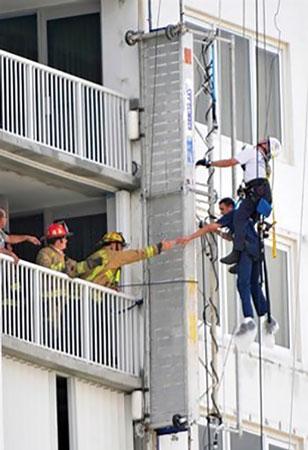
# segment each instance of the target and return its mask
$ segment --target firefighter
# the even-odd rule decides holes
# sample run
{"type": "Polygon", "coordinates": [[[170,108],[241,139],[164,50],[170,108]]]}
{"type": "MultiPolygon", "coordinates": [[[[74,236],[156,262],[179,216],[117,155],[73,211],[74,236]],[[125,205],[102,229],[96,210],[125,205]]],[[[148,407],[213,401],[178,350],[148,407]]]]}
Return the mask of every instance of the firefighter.
{"type": "Polygon", "coordinates": [[[5,233],[3,229],[6,227],[8,218],[7,219],[7,214],[6,210],[2,207],[0,207],[0,253],[5,254],[12,257],[15,263],[18,263],[19,258],[13,251],[11,245],[21,243],[27,241],[35,245],[40,245],[40,241],[34,236],[30,235],[17,235],[9,234],[5,233]]]}
{"type": "Polygon", "coordinates": [[[233,158],[215,161],[208,161],[204,159],[197,161],[196,166],[215,167],[223,168],[230,167],[240,164],[244,172],[244,177],[245,187],[244,189],[245,197],[240,204],[234,215],[234,247],[232,253],[221,259],[221,262],[227,264],[234,264],[239,261],[241,252],[245,249],[245,242],[246,230],[251,217],[257,218],[257,210],[260,199],[263,199],[270,204],[272,203],[272,195],[270,186],[268,180],[270,173],[270,168],[269,163],[272,156],[277,156],[281,151],[281,143],[275,138],[269,137],[260,141],[256,147],[249,145],[244,146],[242,151],[233,158]]]}
{"type": "MultiPolygon", "coordinates": [[[[251,297],[258,316],[263,317],[268,311],[268,304],[265,298],[259,283],[259,272],[260,268],[259,259],[259,245],[258,236],[254,227],[254,223],[251,219],[248,224],[245,239],[245,246],[240,255],[240,259],[237,265],[237,287],[242,303],[242,309],[244,318],[235,333],[235,341],[242,349],[254,341],[257,330],[251,301],[251,297]]],[[[233,199],[227,197],[220,200],[219,207],[222,217],[214,223],[206,224],[194,233],[186,237],[176,239],[176,243],[186,244],[193,239],[200,237],[211,232],[215,232],[219,231],[223,228],[227,228],[231,235],[234,236],[234,215],[236,212],[233,199]]],[[[273,335],[278,331],[279,327],[277,321],[272,317],[271,322],[264,321],[263,331],[264,336],[273,335]]]]}
{"type": "Polygon", "coordinates": [[[40,250],[36,259],[36,263],[40,265],[59,272],[65,273],[73,278],[78,276],[87,270],[88,271],[95,267],[94,262],[90,260],[90,267],[87,261],[78,262],[68,257],[65,253],[66,247],[67,249],[68,237],[74,235],[69,230],[65,222],[57,222],[49,225],[46,230],[44,237],[47,245],[40,250]]]}
{"type": "MultiPolygon", "coordinates": [[[[78,291],[69,291],[66,287],[55,285],[43,280],[42,289],[44,298],[43,309],[43,315],[45,323],[43,330],[43,341],[48,345],[54,346],[60,350],[64,349],[59,347],[64,345],[64,334],[67,333],[66,340],[70,350],[75,349],[74,356],[80,356],[76,351],[81,348],[80,342],[77,343],[78,336],[73,333],[71,327],[71,321],[77,322],[81,312],[81,300],[78,295],[78,291]],[[70,306],[66,303],[69,299],[70,306]]],[[[85,261],[78,262],[68,257],[65,253],[69,237],[73,235],[69,230],[65,222],[57,222],[49,225],[45,232],[44,238],[47,245],[40,250],[36,259],[37,264],[62,273],[66,274],[72,278],[76,277],[83,273],[85,270],[89,271],[95,267],[94,260],[89,263],[85,261]]]]}
{"type": "MultiPolygon", "coordinates": [[[[100,263],[97,267],[81,275],[81,278],[115,290],[119,289],[121,270],[122,266],[142,260],[151,258],[172,247],[174,243],[173,241],[164,241],[154,245],[149,245],[143,249],[131,250],[122,250],[127,245],[122,233],[113,231],[103,235],[97,245],[97,250],[88,259],[89,263],[94,266],[100,263]]],[[[116,353],[118,334],[117,330],[118,324],[118,314],[116,304],[119,300],[117,297],[104,297],[92,295],[92,320],[93,346],[94,352],[98,359],[104,364],[117,368],[119,363],[117,352],[116,353]],[[100,339],[99,332],[101,326],[105,331],[104,336],[100,339]]],[[[130,312],[124,310],[120,312],[122,318],[130,312]]]]}
{"type": "Polygon", "coordinates": [[[141,260],[151,258],[161,253],[162,251],[167,250],[173,247],[174,243],[173,241],[162,241],[155,245],[150,245],[142,249],[122,250],[126,245],[126,243],[122,233],[113,231],[103,235],[97,246],[97,251],[91,255],[88,259],[90,266],[96,267],[87,271],[81,275],[81,278],[110,288],[117,289],[120,281],[121,267],[141,260]]]}

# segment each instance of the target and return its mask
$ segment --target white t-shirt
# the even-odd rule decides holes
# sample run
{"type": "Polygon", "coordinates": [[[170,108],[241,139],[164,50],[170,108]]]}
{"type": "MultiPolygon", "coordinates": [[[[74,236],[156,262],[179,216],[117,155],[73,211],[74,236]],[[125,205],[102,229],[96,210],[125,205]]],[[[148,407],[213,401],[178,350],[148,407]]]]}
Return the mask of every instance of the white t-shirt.
{"type": "Polygon", "coordinates": [[[1,228],[0,231],[0,248],[5,248],[5,243],[7,242],[8,236],[1,228]]]}
{"type": "Polygon", "coordinates": [[[265,160],[263,156],[260,151],[257,151],[254,147],[250,145],[246,145],[242,151],[235,155],[235,159],[242,165],[245,164],[244,177],[244,181],[247,183],[252,180],[258,178],[266,178],[266,167],[265,160]],[[258,169],[257,166],[257,155],[258,157],[258,169]]]}

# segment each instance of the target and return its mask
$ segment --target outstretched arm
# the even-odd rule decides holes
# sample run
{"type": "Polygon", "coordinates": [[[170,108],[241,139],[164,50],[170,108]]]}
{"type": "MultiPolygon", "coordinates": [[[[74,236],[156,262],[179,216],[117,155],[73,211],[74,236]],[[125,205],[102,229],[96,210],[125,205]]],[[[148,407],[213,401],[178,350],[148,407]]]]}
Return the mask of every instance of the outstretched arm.
{"type": "Polygon", "coordinates": [[[27,235],[8,235],[7,242],[11,244],[16,244],[21,243],[27,241],[35,245],[41,245],[41,243],[35,236],[27,235]]]}
{"type": "Polygon", "coordinates": [[[210,167],[217,167],[221,168],[230,167],[237,165],[239,163],[236,158],[232,158],[228,159],[224,159],[215,161],[211,161],[211,163],[210,167]]]}
{"type": "Polygon", "coordinates": [[[210,223],[212,224],[207,224],[192,234],[191,235],[179,238],[176,239],[176,243],[186,244],[192,240],[202,236],[211,232],[217,231],[217,230],[223,226],[218,223],[210,223]]]}

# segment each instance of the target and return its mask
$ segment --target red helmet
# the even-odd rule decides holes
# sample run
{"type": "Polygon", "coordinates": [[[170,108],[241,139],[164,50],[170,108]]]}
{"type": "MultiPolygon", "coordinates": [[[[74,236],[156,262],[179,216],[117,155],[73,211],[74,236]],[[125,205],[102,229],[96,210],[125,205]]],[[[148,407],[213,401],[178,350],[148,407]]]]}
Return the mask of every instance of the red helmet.
{"type": "Polygon", "coordinates": [[[62,239],[60,238],[67,237],[73,235],[69,230],[67,226],[64,222],[60,222],[62,223],[53,223],[48,226],[45,233],[45,237],[46,239],[57,238],[62,239]]]}

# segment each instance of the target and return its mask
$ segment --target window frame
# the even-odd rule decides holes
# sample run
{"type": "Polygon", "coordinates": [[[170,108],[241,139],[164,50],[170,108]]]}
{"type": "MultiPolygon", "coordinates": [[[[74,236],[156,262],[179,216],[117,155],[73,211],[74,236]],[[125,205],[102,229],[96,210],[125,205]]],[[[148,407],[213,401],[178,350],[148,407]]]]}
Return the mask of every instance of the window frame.
{"type": "MultiPolygon", "coordinates": [[[[251,100],[250,102],[251,124],[251,129],[252,143],[254,144],[257,138],[256,119],[256,107],[257,99],[256,86],[257,82],[256,65],[256,52],[257,46],[256,37],[249,33],[247,33],[244,37],[243,34],[223,24],[219,28],[223,31],[248,40],[249,49],[250,85],[251,100]]],[[[266,51],[277,54],[278,59],[279,90],[280,115],[281,131],[281,142],[284,147],[286,143],[285,112],[286,98],[285,100],[284,77],[285,49],[282,44],[279,48],[271,43],[266,42],[266,47],[264,48],[261,41],[259,44],[259,48],[266,51]]],[[[218,43],[217,39],[214,43],[215,55],[215,71],[216,77],[215,82],[219,92],[220,87],[220,78],[218,68],[218,43]]],[[[202,33],[202,27],[205,33],[206,31],[206,23],[200,24],[193,21],[191,17],[188,26],[189,29],[194,35],[194,31],[202,33]]],[[[218,94],[216,99],[217,117],[221,120],[221,114],[220,97],[218,94]]],[[[285,150],[280,157],[280,161],[288,162],[288,155],[285,150]]],[[[219,132],[223,138],[231,139],[230,137],[221,133],[221,127],[219,127],[219,132]]],[[[237,136],[237,142],[242,142],[237,136]]],[[[200,126],[205,124],[197,122],[200,126]]],[[[248,142],[243,142],[243,144],[248,144],[248,142]]]]}
{"type": "MultiPolygon", "coordinates": [[[[263,437],[263,450],[269,450],[269,446],[274,445],[283,449],[287,450],[289,447],[289,437],[285,435],[285,438],[281,437],[281,439],[275,435],[270,435],[270,431],[264,430],[263,437]]],[[[221,436],[222,445],[224,450],[233,450],[231,447],[231,434],[238,434],[234,429],[234,423],[226,423],[225,427],[222,431],[221,436]]],[[[242,432],[248,434],[253,435],[258,438],[260,438],[259,432],[254,428],[249,428],[249,425],[245,425],[242,429],[242,432]]],[[[201,414],[199,419],[197,423],[198,426],[206,427],[207,423],[206,418],[201,414]]],[[[291,440],[291,450],[298,450],[302,447],[299,441],[295,442],[291,440]]],[[[252,427],[256,424],[251,423],[252,427]]],[[[199,449],[200,447],[200,441],[199,443],[199,449]]]]}
{"type": "MultiPolygon", "coordinates": [[[[257,98],[257,80],[256,53],[258,46],[262,50],[277,54],[278,60],[279,89],[280,112],[281,134],[281,142],[283,146],[285,142],[284,121],[284,106],[285,102],[284,100],[283,77],[282,62],[284,53],[282,48],[278,48],[272,44],[266,43],[265,49],[261,42],[257,47],[257,43],[255,38],[250,38],[250,55],[252,86],[251,90],[252,96],[252,123],[253,121],[252,130],[252,135],[254,144],[257,140],[257,128],[256,124],[257,120],[256,114],[257,98]]],[[[283,153],[280,158],[284,156],[283,153]]]]}
{"type": "MultiPolygon", "coordinates": [[[[296,316],[300,317],[300,304],[296,305],[296,283],[294,282],[296,274],[297,239],[277,233],[277,249],[286,251],[287,255],[288,294],[288,315],[289,337],[290,346],[286,347],[276,344],[273,349],[269,348],[263,347],[264,356],[279,362],[283,360],[290,362],[292,361],[294,349],[294,344],[293,340],[295,316],[296,312],[296,307],[299,309],[296,316]]],[[[232,330],[229,332],[229,323],[228,304],[230,301],[227,294],[227,266],[219,264],[219,274],[221,290],[220,301],[220,311],[224,314],[221,318],[222,330],[222,340],[229,342],[232,338],[232,330]]],[[[300,362],[301,356],[301,331],[299,328],[297,339],[296,359],[300,362]]],[[[250,349],[253,356],[258,357],[259,347],[258,342],[254,342],[250,349]]],[[[236,290],[236,311],[241,318],[241,301],[236,290]]],[[[219,243],[219,254],[226,254],[226,242],[219,243]]],[[[272,244],[270,239],[265,245],[270,248],[272,244]]]]}
{"type": "MultiPolygon", "coordinates": [[[[37,8],[32,8],[28,10],[22,10],[0,14],[0,19],[7,19],[35,14],[37,18],[37,39],[38,63],[48,66],[48,53],[47,30],[47,24],[48,20],[60,19],[82,15],[98,13],[100,14],[100,26],[101,42],[103,42],[102,11],[102,10],[99,0],[90,0],[89,3],[83,4],[76,4],[72,3],[68,5],[60,5],[37,8]]],[[[101,54],[102,75],[102,86],[103,84],[103,54],[101,54]]]]}
{"type": "Polygon", "coordinates": [[[38,50],[39,62],[43,64],[48,65],[48,53],[47,30],[47,24],[49,20],[63,19],[65,18],[72,17],[89,14],[98,13],[100,14],[100,19],[101,39],[102,37],[102,30],[101,11],[100,4],[96,1],[85,4],[81,4],[61,5],[49,7],[41,8],[36,10],[37,15],[38,33],[38,50]]]}

